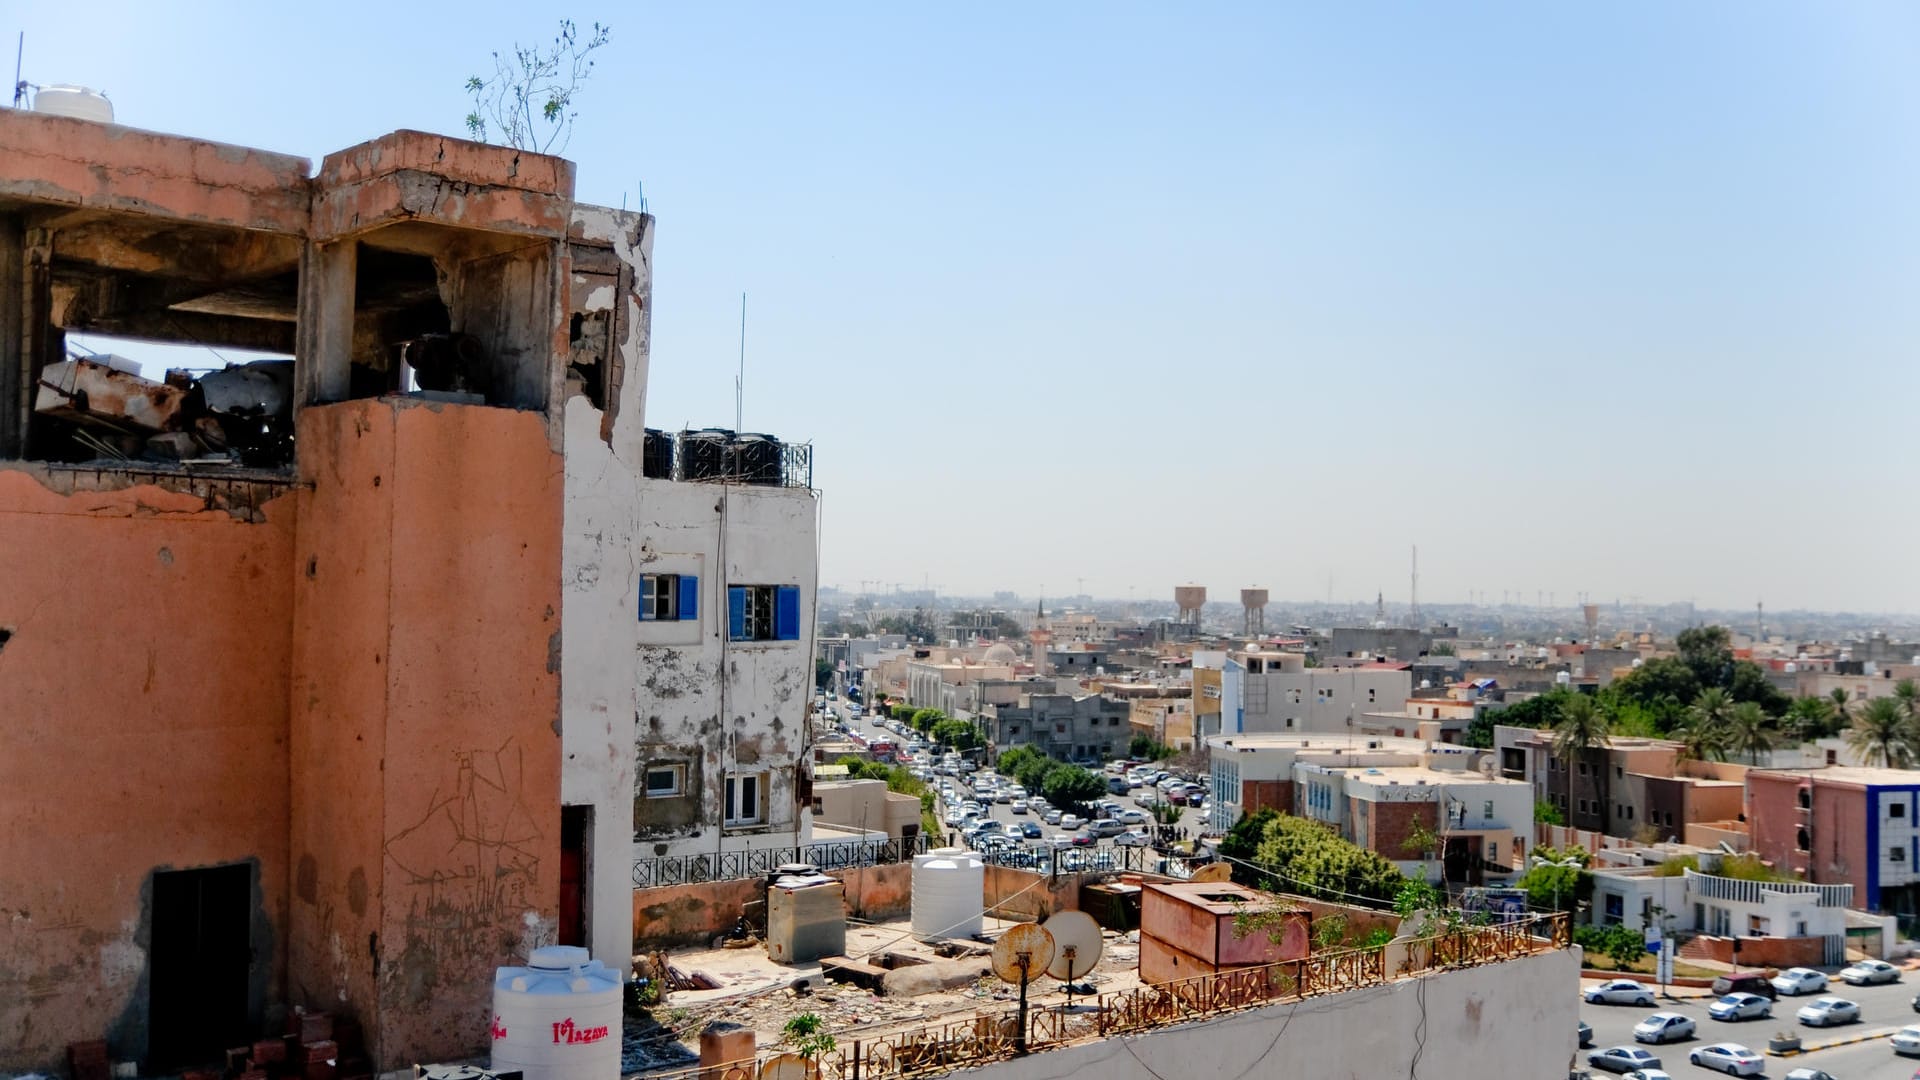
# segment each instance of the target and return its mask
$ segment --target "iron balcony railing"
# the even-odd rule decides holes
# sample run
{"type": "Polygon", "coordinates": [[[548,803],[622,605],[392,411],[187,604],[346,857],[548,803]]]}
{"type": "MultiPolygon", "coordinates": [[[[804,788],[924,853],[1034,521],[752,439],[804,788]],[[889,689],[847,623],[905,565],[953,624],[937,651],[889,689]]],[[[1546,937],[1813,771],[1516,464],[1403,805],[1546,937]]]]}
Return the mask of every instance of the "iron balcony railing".
{"type": "Polygon", "coordinates": [[[921,835],[911,838],[880,841],[844,841],[793,847],[767,848],[638,859],[633,863],[633,887],[643,888],[745,879],[768,876],[783,865],[807,864],[824,871],[846,869],[903,862],[934,847],[929,837],[921,835]]]}

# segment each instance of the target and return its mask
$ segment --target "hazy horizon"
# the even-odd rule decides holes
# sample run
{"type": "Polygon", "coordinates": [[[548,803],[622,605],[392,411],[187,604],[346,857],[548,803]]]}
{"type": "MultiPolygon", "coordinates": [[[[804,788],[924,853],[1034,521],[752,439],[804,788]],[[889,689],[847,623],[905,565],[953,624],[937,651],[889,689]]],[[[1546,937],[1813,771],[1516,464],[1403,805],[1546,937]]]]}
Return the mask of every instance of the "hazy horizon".
{"type": "Polygon", "coordinates": [[[570,145],[581,200],[637,207],[640,181],[659,223],[648,424],[668,428],[732,424],[740,293],[750,294],[745,427],[813,443],[823,503],[822,582],[934,583],[943,592],[1163,593],[1182,580],[1339,600],[1406,593],[1410,545],[1420,546],[1420,596],[1637,597],[1730,610],[1920,612],[1916,491],[1920,251],[1920,8],[1897,4],[1410,8],[1119,4],[956,8],[582,5],[549,14],[490,1],[439,11],[345,2],[325,12],[212,2],[192,9],[113,3],[19,8],[1,30],[26,30],[25,78],[104,88],[126,124],[319,157],[400,127],[462,133],[465,76],[490,68],[489,52],[551,37],[554,15],[612,24],[570,145]]]}

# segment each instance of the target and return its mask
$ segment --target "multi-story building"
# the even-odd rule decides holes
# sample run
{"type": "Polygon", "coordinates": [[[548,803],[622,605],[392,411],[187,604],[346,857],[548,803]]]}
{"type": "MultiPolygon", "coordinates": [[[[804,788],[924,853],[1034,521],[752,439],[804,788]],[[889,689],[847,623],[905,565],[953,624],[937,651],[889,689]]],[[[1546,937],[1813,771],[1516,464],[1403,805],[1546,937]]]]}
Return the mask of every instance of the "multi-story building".
{"type": "Polygon", "coordinates": [[[1635,791],[1645,792],[1646,784],[1629,785],[1628,774],[1660,778],[1673,778],[1680,745],[1668,740],[1613,736],[1567,762],[1552,753],[1553,732],[1528,728],[1495,727],[1495,745],[1501,777],[1528,782],[1536,800],[1556,806],[1571,827],[1632,839],[1643,825],[1664,829],[1683,827],[1688,820],[1724,820],[1700,815],[1706,813],[1662,805],[1663,817],[1650,820],[1645,806],[1631,798],[1635,791]]]}
{"type": "Polygon", "coordinates": [[[1309,668],[1300,653],[1272,651],[1229,653],[1221,669],[1221,733],[1226,734],[1273,732],[1321,733],[1343,731],[1362,713],[1403,701],[1411,692],[1411,677],[1404,664],[1368,662],[1341,668],[1309,668]]]}
{"type": "Polygon", "coordinates": [[[848,780],[816,780],[812,790],[812,817],[815,824],[833,826],[858,832],[883,834],[886,838],[911,840],[919,835],[921,824],[921,805],[918,797],[890,791],[885,781],[876,779],[848,780]]]}
{"type": "Polygon", "coordinates": [[[1467,765],[1473,755],[1455,748],[1432,747],[1423,755],[1373,754],[1357,760],[1319,752],[1302,753],[1294,765],[1294,813],[1331,824],[1348,840],[1412,870],[1461,884],[1483,885],[1490,877],[1503,879],[1522,867],[1534,811],[1528,784],[1483,773],[1467,765]]]}
{"type": "Polygon", "coordinates": [[[1296,810],[1294,765],[1305,753],[1324,755],[1327,762],[1344,761],[1351,765],[1383,755],[1379,760],[1389,764],[1404,764],[1426,754],[1427,744],[1419,739],[1372,736],[1296,735],[1267,733],[1216,736],[1208,739],[1211,788],[1209,795],[1210,827],[1225,831],[1245,816],[1269,808],[1292,814],[1296,810]]]}
{"type": "Polygon", "coordinates": [[[1749,770],[1746,775],[1746,809],[1753,849],[1764,859],[1819,884],[1850,884],[1867,909],[1908,917],[1920,915],[1920,805],[1920,772],[1888,768],[1834,767],[1808,770],[1749,770]]]}
{"type": "Polygon", "coordinates": [[[666,849],[800,837],[812,802],[802,768],[815,544],[812,496],[781,467],[775,483],[681,482],[658,476],[645,424],[651,218],[577,205],[568,161],[404,131],[329,156],[323,163],[28,111],[0,113],[0,604],[0,677],[16,695],[0,737],[0,904],[15,915],[0,927],[0,1070],[48,1069],[67,1044],[108,1035],[110,1055],[156,1073],[211,1059],[288,1006],[319,1007],[360,1021],[372,1071],[482,1051],[493,970],[546,943],[582,944],[620,971],[630,955],[632,838],[666,802],[686,803],[684,823],[656,835],[666,849]],[[70,361],[63,335],[242,348],[287,357],[209,375],[144,379],[122,361],[70,361]],[[112,641],[76,677],[74,643],[112,641]]]}
{"type": "Polygon", "coordinates": [[[989,743],[996,754],[1018,746],[1029,746],[1057,759],[1087,763],[1125,757],[1132,732],[1127,704],[1102,695],[1036,694],[1023,695],[1019,704],[988,706],[982,718],[989,743]]]}

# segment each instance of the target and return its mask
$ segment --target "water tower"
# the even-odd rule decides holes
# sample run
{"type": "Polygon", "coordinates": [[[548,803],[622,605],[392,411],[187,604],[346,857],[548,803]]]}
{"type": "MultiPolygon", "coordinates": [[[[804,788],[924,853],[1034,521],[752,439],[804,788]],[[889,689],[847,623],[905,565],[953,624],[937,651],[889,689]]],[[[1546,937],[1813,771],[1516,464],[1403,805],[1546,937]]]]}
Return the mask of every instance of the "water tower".
{"type": "Polygon", "coordinates": [[[1174,598],[1179,611],[1178,619],[1181,624],[1196,627],[1200,626],[1202,610],[1207,602],[1206,586],[1189,584],[1177,586],[1174,591],[1174,598]]]}
{"type": "Polygon", "coordinates": [[[1266,588],[1243,588],[1240,593],[1244,614],[1243,633],[1248,636],[1257,636],[1264,635],[1264,607],[1268,604],[1269,594],[1266,588]]]}
{"type": "Polygon", "coordinates": [[[1589,647],[1595,643],[1599,610],[1599,605],[1591,603],[1587,603],[1582,606],[1589,647]]]}

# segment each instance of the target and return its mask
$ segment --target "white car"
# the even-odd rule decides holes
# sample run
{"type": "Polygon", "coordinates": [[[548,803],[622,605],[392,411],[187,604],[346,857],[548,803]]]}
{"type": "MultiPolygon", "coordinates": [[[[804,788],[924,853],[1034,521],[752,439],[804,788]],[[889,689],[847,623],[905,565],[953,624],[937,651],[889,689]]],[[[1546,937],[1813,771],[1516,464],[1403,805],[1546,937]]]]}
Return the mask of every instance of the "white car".
{"type": "Polygon", "coordinates": [[[1696,1026],[1692,1019],[1681,1014],[1668,1012],[1658,1012],[1648,1016],[1634,1027],[1632,1033],[1636,1042],[1658,1044],[1690,1038],[1695,1034],[1696,1026]]]}
{"type": "Polygon", "coordinates": [[[1764,1068],[1765,1060],[1763,1056],[1740,1044],[1722,1043],[1701,1048],[1690,1053],[1689,1060],[1693,1065],[1719,1070],[1734,1076],[1759,1076],[1764,1068]]]}
{"type": "Polygon", "coordinates": [[[1077,829],[1086,823],[1076,815],[1072,814],[1064,814],[1058,823],[1061,828],[1070,830],[1077,829]]]}
{"type": "Polygon", "coordinates": [[[1147,824],[1149,818],[1140,810],[1125,809],[1114,815],[1117,820],[1126,825],[1135,826],[1147,824]]]}
{"type": "Polygon", "coordinates": [[[1771,981],[1777,993],[1787,996],[1824,992],[1828,987],[1827,977],[1821,972],[1808,968],[1796,967],[1785,970],[1771,981]]]}
{"type": "Polygon", "coordinates": [[[1647,1068],[1635,1070],[1625,1074],[1622,1080],[1673,1080],[1670,1074],[1660,1069],[1647,1068]]]}
{"type": "Polygon", "coordinates": [[[1588,1057],[1589,1064],[1596,1068],[1619,1073],[1660,1067],[1661,1061],[1650,1052],[1636,1047],[1616,1046],[1590,1053],[1588,1057]]]}
{"type": "Polygon", "coordinates": [[[1592,1004],[1613,1004],[1654,1005],[1655,997],[1652,989],[1634,980],[1626,979],[1618,979],[1605,982],[1584,993],[1585,1002],[1592,1004]]]}
{"type": "Polygon", "coordinates": [[[1146,833],[1138,830],[1128,830],[1113,836],[1114,843],[1119,846],[1133,846],[1144,847],[1149,846],[1150,840],[1146,833]]]}
{"type": "Polygon", "coordinates": [[[1920,1055],[1920,1026],[1908,1026],[1897,1031],[1889,1038],[1889,1043],[1896,1054],[1907,1055],[1920,1055]]]}
{"type": "Polygon", "coordinates": [[[1073,836],[1063,833],[1058,833],[1051,836],[1048,841],[1051,847],[1058,849],[1067,849],[1073,846],[1073,836]]]}
{"type": "Polygon", "coordinates": [[[1820,997],[1798,1010],[1796,1016],[1799,1022],[1808,1026],[1823,1027],[1844,1023],[1857,1022],[1862,1018],[1859,1004],[1844,998],[1834,997],[1820,997]]]}
{"type": "Polygon", "coordinates": [[[1864,985],[1895,982],[1900,980],[1899,969],[1883,961],[1875,960],[1862,960],[1839,972],[1840,978],[1850,985],[1864,985]]]}
{"type": "Polygon", "coordinates": [[[1772,1003],[1767,999],[1756,994],[1738,993],[1726,995],[1709,1006],[1708,1012],[1713,1019],[1727,1021],[1765,1018],[1769,1017],[1772,1003]]]}
{"type": "Polygon", "coordinates": [[[1044,822],[1049,825],[1058,825],[1062,824],[1064,815],[1057,809],[1048,808],[1042,815],[1044,822]]]}

